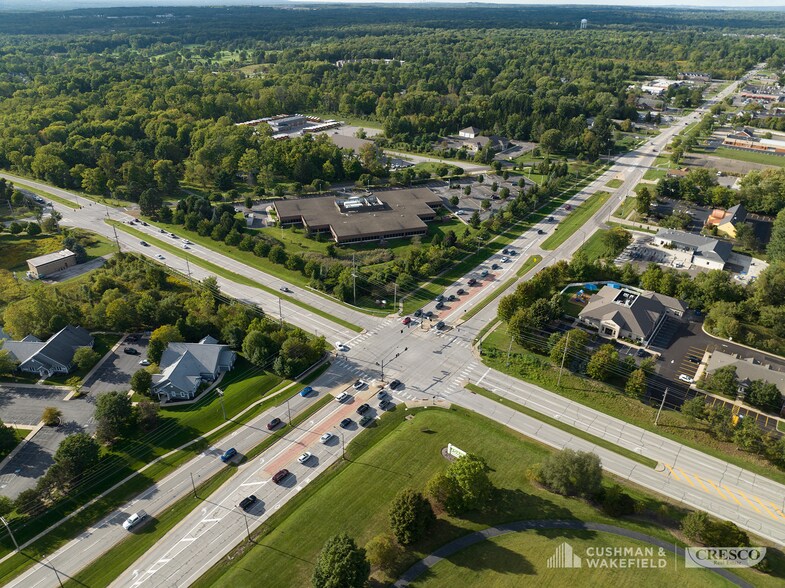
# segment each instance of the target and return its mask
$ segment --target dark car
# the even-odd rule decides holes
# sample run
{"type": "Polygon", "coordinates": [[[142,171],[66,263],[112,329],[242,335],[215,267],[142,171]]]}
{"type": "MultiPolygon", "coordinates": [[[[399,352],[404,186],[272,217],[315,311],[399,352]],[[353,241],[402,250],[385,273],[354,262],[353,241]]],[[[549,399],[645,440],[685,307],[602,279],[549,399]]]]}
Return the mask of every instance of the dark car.
{"type": "Polygon", "coordinates": [[[422,309],[418,309],[414,311],[413,316],[418,317],[422,316],[423,312],[422,309]]]}
{"type": "Polygon", "coordinates": [[[254,495],[250,495],[242,500],[239,505],[242,510],[247,511],[258,501],[257,497],[254,495]]]}
{"type": "Polygon", "coordinates": [[[370,415],[366,415],[362,417],[362,418],[359,422],[360,427],[361,426],[365,426],[369,424],[373,421],[373,417],[370,415]]]}
{"type": "Polygon", "coordinates": [[[439,321],[435,326],[436,329],[439,330],[443,329],[445,325],[444,321],[439,321]]]}
{"type": "Polygon", "coordinates": [[[502,252],[504,255],[508,255],[509,253],[509,249],[505,248],[502,252]]]}
{"type": "Polygon", "coordinates": [[[437,302],[435,306],[436,309],[439,310],[443,308],[444,308],[444,303],[440,301],[441,302],[437,302]]]}
{"type": "Polygon", "coordinates": [[[701,361],[698,357],[694,356],[689,356],[687,360],[691,362],[697,364],[701,363],[701,361]]]}
{"type": "Polygon", "coordinates": [[[368,411],[370,409],[370,405],[366,403],[364,403],[357,408],[357,413],[361,415],[368,411]]]}
{"type": "Polygon", "coordinates": [[[380,402],[379,407],[380,410],[385,410],[389,407],[390,407],[392,403],[389,399],[385,399],[380,402]]]}
{"type": "Polygon", "coordinates": [[[313,389],[311,386],[307,386],[301,390],[299,394],[302,397],[306,397],[310,395],[313,391],[313,389]]]}
{"type": "Polygon", "coordinates": [[[237,450],[234,448],[230,448],[220,457],[221,461],[225,463],[232,459],[237,453],[237,450]]]}
{"type": "Polygon", "coordinates": [[[402,385],[400,381],[396,379],[394,379],[389,385],[390,389],[396,390],[396,389],[402,385]]]}
{"type": "Polygon", "coordinates": [[[537,232],[538,235],[540,235],[544,234],[544,231],[542,229],[538,229],[537,232]]]}
{"type": "Polygon", "coordinates": [[[478,281],[474,278],[470,278],[467,283],[468,283],[469,286],[474,286],[477,282],[478,281]]]}
{"type": "Polygon", "coordinates": [[[457,299],[456,295],[452,294],[450,294],[447,299],[449,301],[455,301],[457,299]]]}
{"type": "Polygon", "coordinates": [[[460,288],[457,291],[457,295],[464,295],[466,293],[464,289],[460,288]]]}
{"type": "Polygon", "coordinates": [[[643,349],[638,349],[636,353],[637,357],[643,358],[648,357],[649,354],[643,349]]]}
{"type": "Polygon", "coordinates": [[[144,226],[149,226],[147,222],[143,221],[141,221],[141,224],[144,226]]]}
{"type": "Polygon", "coordinates": [[[143,241],[140,241],[140,245],[147,247],[149,247],[149,244],[145,241],[141,240],[143,241]]]}
{"type": "Polygon", "coordinates": [[[444,300],[444,296],[440,294],[436,296],[435,300],[436,302],[440,302],[444,300]]]}
{"type": "Polygon", "coordinates": [[[352,419],[348,418],[344,418],[340,423],[340,427],[345,429],[349,427],[352,423],[352,419]]]}
{"type": "Polygon", "coordinates": [[[290,472],[286,469],[283,469],[279,471],[272,477],[272,481],[277,484],[278,483],[279,483],[288,476],[290,472]]]}
{"type": "Polygon", "coordinates": [[[273,419],[267,424],[267,430],[272,430],[282,424],[282,420],[277,417],[273,419]]]}
{"type": "Polygon", "coordinates": [[[492,270],[497,270],[501,267],[499,265],[494,263],[491,267],[492,270]]]}
{"type": "Polygon", "coordinates": [[[428,311],[423,314],[423,317],[430,319],[431,318],[435,315],[434,314],[432,311],[428,311]]]}
{"type": "Polygon", "coordinates": [[[137,349],[130,347],[125,347],[123,350],[125,354],[132,355],[139,355],[140,353],[137,349]]]}

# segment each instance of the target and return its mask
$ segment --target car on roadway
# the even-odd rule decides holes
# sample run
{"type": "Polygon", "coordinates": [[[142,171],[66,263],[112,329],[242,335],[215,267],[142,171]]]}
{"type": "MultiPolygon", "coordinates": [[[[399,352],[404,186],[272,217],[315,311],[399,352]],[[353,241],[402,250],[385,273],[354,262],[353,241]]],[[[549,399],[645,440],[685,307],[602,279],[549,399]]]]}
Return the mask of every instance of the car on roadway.
{"type": "Polygon", "coordinates": [[[144,511],[139,511],[129,516],[123,524],[123,528],[128,531],[129,531],[136,526],[145,519],[146,519],[147,515],[144,511]]]}
{"type": "Polygon", "coordinates": [[[513,256],[517,255],[517,251],[512,249],[509,250],[509,255],[512,256],[513,256]]]}
{"type": "Polygon", "coordinates": [[[138,355],[140,354],[138,350],[134,348],[130,347],[125,347],[123,350],[124,353],[130,355],[138,355]]]}
{"type": "Polygon", "coordinates": [[[165,234],[168,232],[164,229],[160,229],[159,232],[163,234],[165,234]]]}
{"type": "Polygon", "coordinates": [[[284,286],[280,288],[280,291],[287,293],[292,293],[292,290],[285,286],[284,286]]]}
{"type": "Polygon", "coordinates": [[[382,400],[386,398],[387,398],[388,394],[386,390],[382,389],[377,394],[377,399],[382,400]]]}
{"type": "Polygon", "coordinates": [[[149,226],[147,222],[143,221],[140,221],[143,226],[149,226]]]}
{"type": "Polygon", "coordinates": [[[440,294],[436,296],[435,301],[438,302],[442,302],[444,299],[444,295],[440,294]]]}
{"type": "Polygon", "coordinates": [[[390,389],[395,390],[399,388],[402,384],[398,379],[394,379],[389,385],[390,389]]]}
{"type": "Polygon", "coordinates": [[[492,270],[496,270],[500,269],[501,266],[497,265],[499,264],[493,263],[491,267],[492,270]]]}
{"type": "Polygon", "coordinates": [[[685,374],[680,374],[678,377],[679,380],[690,384],[694,383],[694,379],[691,377],[685,374]]]}
{"type": "Polygon", "coordinates": [[[571,211],[572,209],[572,205],[568,204],[564,206],[566,212],[567,211],[571,211]]]}
{"type": "Polygon", "coordinates": [[[403,318],[402,323],[404,325],[409,325],[411,322],[411,317],[407,316],[403,318]]]}
{"type": "Polygon", "coordinates": [[[339,425],[342,428],[347,429],[353,423],[352,419],[347,417],[342,420],[339,425]]]}
{"type": "Polygon", "coordinates": [[[544,234],[544,231],[542,229],[538,229],[537,232],[538,235],[540,235],[544,234]]]}
{"type": "Polygon", "coordinates": [[[298,461],[300,464],[304,464],[309,461],[312,457],[312,454],[309,452],[304,452],[303,454],[298,457],[298,461]]]}
{"type": "Polygon", "coordinates": [[[151,364],[151,362],[147,359],[141,359],[143,360],[139,361],[139,365],[146,366],[152,365],[151,364]]]}
{"type": "Polygon", "coordinates": [[[162,254],[158,254],[157,253],[156,258],[160,260],[164,260],[165,258],[162,254]]]}
{"type": "Polygon", "coordinates": [[[142,240],[138,243],[143,246],[148,247],[150,246],[146,241],[142,240]]]}
{"type": "Polygon", "coordinates": [[[505,256],[500,260],[504,263],[506,263],[510,261],[509,257],[505,256]]]}
{"type": "Polygon", "coordinates": [[[379,407],[380,410],[385,410],[392,405],[391,401],[388,399],[384,399],[380,402],[379,407]]]}
{"type": "Polygon", "coordinates": [[[435,326],[436,329],[438,330],[442,330],[445,326],[445,325],[444,321],[439,321],[435,326]]]}
{"type": "Polygon", "coordinates": [[[185,250],[189,250],[190,248],[187,244],[183,244],[182,247],[185,250]]]}
{"type": "Polygon", "coordinates": [[[489,271],[485,269],[481,271],[481,277],[487,277],[489,273],[489,271]]]}
{"type": "Polygon", "coordinates": [[[438,310],[440,310],[444,308],[444,303],[440,301],[436,303],[435,308],[438,310]]]}
{"type": "Polygon", "coordinates": [[[459,288],[456,293],[460,296],[460,295],[464,295],[466,293],[464,289],[460,288],[459,288]]]}
{"type": "Polygon", "coordinates": [[[453,301],[457,300],[457,299],[456,295],[452,294],[450,294],[447,298],[448,301],[453,301]]]}
{"type": "Polygon", "coordinates": [[[192,243],[187,239],[183,240],[184,244],[191,245],[192,243]]]}
{"type": "Polygon", "coordinates": [[[363,380],[359,379],[358,378],[353,385],[354,390],[359,390],[363,389],[366,385],[366,384],[363,380]]]}
{"type": "Polygon", "coordinates": [[[349,351],[349,347],[346,345],[340,342],[336,342],[335,346],[338,350],[342,352],[346,352],[349,351]]]}
{"type": "Polygon", "coordinates": [[[509,250],[508,248],[504,248],[502,251],[503,256],[504,255],[508,255],[509,254],[509,250]]]}
{"type": "Polygon", "coordinates": [[[176,240],[177,238],[178,240],[178,236],[173,233],[171,233],[170,236],[171,238],[176,240]]]}
{"type": "Polygon", "coordinates": [[[425,318],[431,319],[434,315],[433,311],[426,311],[423,315],[424,319],[425,318]]]}
{"type": "Polygon", "coordinates": [[[331,432],[327,432],[320,436],[320,442],[323,444],[327,444],[334,436],[331,432]]]}
{"type": "Polygon", "coordinates": [[[555,220],[553,216],[550,216],[547,218],[548,222],[553,222],[555,220]]]}
{"type": "Polygon", "coordinates": [[[234,447],[227,449],[220,457],[221,461],[225,463],[232,459],[236,454],[237,456],[237,451],[234,447]]]}
{"type": "Polygon", "coordinates": [[[279,471],[272,477],[272,481],[277,484],[284,480],[288,476],[290,472],[286,469],[283,469],[279,471]]]}
{"type": "Polygon", "coordinates": [[[306,386],[306,387],[302,389],[298,394],[302,397],[306,397],[310,395],[313,391],[313,388],[310,386],[306,386]]]}
{"type": "Polygon", "coordinates": [[[414,311],[413,315],[414,317],[418,317],[422,316],[423,312],[423,310],[422,309],[418,309],[414,311]]]}
{"type": "Polygon", "coordinates": [[[239,503],[239,507],[244,511],[248,511],[258,500],[255,495],[250,495],[245,498],[239,503]]]}
{"type": "Polygon", "coordinates": [[[351,395],[345,392],[343,392],[336,397],[336,401],[340,403],[344,402],[350,399],[351,395]]]}
{"type": "Polygon", "coordinates": [[[370,409],[370,405],[366,403],[364,403],[358,407],[356,412],[361,415],[368,411],[370,409]]]}
{"type": "Polygon", "coordinates": [[[373,421],[373,417],[370,415],[365,415],[360,419],[359,424],[359,425],[364,427],[365,426],[369,424],[373,421]]]}
{"type": "Polygon", "coordinates": [[[467,283],[468,283],[469,286],[474,286],[477,282],[478,281],[474,278],[470,278],[467,283]]]}
{"type": "Polygon", "coordinates": [[[273,430],[278,427],[282,424],[282,420],[280,418],[276,417],[269,422],[268,421],[267,428],[269,430],[273,430]]]}

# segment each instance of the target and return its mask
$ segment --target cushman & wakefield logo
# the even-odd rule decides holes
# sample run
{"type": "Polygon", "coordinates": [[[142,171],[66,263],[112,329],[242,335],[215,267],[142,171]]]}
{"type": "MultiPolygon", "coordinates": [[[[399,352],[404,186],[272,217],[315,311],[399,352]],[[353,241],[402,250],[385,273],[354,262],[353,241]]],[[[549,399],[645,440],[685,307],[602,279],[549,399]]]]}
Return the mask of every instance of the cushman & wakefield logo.
{"type": "Polygon", "coordinates": [[[632,568],[643,569],[659,569],[667,567],[667,555],[663,547],[632,547],[588,546],[582,557],[575,554],[572,547],[569,543],[564,542],[557,547],[554,554],[547,561],[547,568],[578,568],[615,569],[628,569],[632,568]]]}
{"type": "Polygon", "coordinates": [[[744,568],[751,567],[757,564],[765,557],[766,547],[686,547],[685,552],[685,564],[687,568],[744,568]]]}

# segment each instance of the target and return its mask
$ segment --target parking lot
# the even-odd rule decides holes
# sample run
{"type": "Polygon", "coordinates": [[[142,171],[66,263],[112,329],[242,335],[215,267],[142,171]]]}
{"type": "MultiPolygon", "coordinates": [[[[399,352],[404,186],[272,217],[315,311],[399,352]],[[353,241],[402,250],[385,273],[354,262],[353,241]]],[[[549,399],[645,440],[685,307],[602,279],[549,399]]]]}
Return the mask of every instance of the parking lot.
{"type": "Polygon", "coordinates": [[[134,342],[125,341],[100,364],[83,386],[83,390],[92,394],[118,390],[123,391],[129,391],[131,375],[143,367],[138,363],[146,357],[146,350],[150,335],[139,335],[139,340],[134,342]],[[136,351],[138,354],[130,354],[123,351],[127,348],[136,351]]]}

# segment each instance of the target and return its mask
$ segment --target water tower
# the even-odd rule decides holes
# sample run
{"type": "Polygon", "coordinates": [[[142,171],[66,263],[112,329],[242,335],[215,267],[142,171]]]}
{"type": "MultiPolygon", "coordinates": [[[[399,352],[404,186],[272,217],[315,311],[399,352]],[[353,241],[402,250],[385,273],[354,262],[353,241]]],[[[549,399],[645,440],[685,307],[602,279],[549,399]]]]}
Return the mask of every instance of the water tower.
{"type": "Polygon", "coordinates": [[[585,19],[581,19],[580,24],[580,29],[583,30],[587,29],[588,25],[588,20],[584,18],[585,19]]]}

